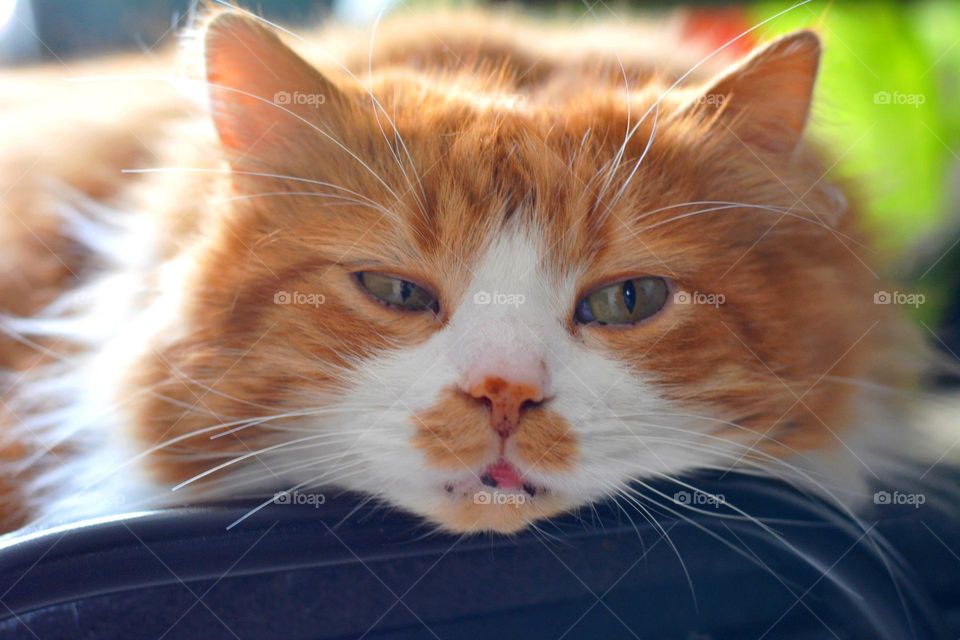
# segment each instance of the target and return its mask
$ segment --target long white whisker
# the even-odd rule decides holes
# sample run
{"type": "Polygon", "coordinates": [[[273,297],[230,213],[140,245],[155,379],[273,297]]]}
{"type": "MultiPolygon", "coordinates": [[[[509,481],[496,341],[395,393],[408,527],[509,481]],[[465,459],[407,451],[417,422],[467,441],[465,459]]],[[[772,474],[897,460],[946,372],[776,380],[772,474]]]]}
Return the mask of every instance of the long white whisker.
{"type": "Polygon", "coordinates": [[[252,176],[316,185],[326,187],[347,193],[347,194],[363,200],[376,207],[383,207],[379,203],[366,196],[355,191],[337,184],[324,181],[288,175],[263,172],[246,171],[227,168],[179,167],[151,167],[153,168],[129,169],[123,169],[120,173],[130,174],[179,173],[208,173],[252,176]]]}
{"type": "Polygon", "coordinates": [[[353,198],[332,194],[316,192],[291,191],[276,191],[272,192],[264,192],[223,197],[212,201],[214,204],[229,202],[249,200],[268,197],[290,197],[323,198],[349,204],[354,204],[363,207],[373,209],[395,219],[399,219],[396,214],[384,208],[353,198]]]}
{"type": "Polygon", "coordinates": [[[609,215],[613,207],[621,198],[636,174],[650,149],[655,139],[659,122],[660,112],[659,103],[654,113],[654,120],[651,129],[651,133],[644,149],[639,158],[636,162],[631,172],[610,203],[607,207],[604,218],[609,215]]]}
{"type": "Polygon", "coordinates": [[[240,455],[236,458],[215,466],[180,483],[171,488],[173,492],[228,467],[252,458],[280,449],[304,442],[320,440],[329,436],[329,434],[323,433],[296,439],[279,443],[240,455]]]}
{"type": "MultiPolygon", "coordinates": [[[[420,193],[417,196],[418,206],[425,220],[426,217],[426,198],[422,183],[416,171],[416,166],[394,120],[386,111],[369,87],[368,92],[379,129],[390,151],[401,171],[410,189],[415,188],[400,157],[388,139],[380,119],[380,111],[385,115],[392,129],[396,144],[402,148],[416,178],[420,193]]],[[[387,8],[385,4],[380,10],[375,20],[372,28],[368,50],[368,83],[372,85],[372,78],[373,74],[372,63],[374,43],[378,27],[387,8]]]]}
{"type": "MultiPolygon", "coordinates": [[[[288,494],[312,483],[317,482],[333,473],[346,468],[354,467],[362,463],[362,461],[357,461],[340,467],[337,469],[329,470],[319,475],[304,481],[282,492],[288,494]]],[[[277,499],[275,495],[249,511],[226,527],[228,531],[272,503],[277,499]]],[[[344,476],[340,476],[341,478],[346,477],[351,474],[344,476]]],[[[359,471],[363,471],[362,467],[359,471]]]]}
{"type": "Polygon", "coordinates": [[[642,228],[637,231],[638,234],[646,232],[676,221],[691,217],[713,212],[733,210],[741,208],[746,208],[779,215],[785,217],[790,217],[824,229],[833,232],[833,228],[818,220],[786,210],[780,210],[762,206],[756,206],[744,207],[740,205],[722,205],[698,210],[678,215],[642,228]]]}

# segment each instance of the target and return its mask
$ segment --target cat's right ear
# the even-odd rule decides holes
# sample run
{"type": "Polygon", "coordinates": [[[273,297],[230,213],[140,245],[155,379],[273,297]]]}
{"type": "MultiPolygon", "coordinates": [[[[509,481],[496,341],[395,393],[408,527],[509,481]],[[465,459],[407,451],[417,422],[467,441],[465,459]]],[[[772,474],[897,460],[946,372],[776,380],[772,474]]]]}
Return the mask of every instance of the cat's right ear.
{"type": "Polygon", "coordinates": [[[221,142],[233,167],[238,169],[262,171],[273,163],[298,152],[305,139],[337,136],[350,109],[350,101],[335,85],[283,43],[275,33],[252,17],[236,12],[225,11],[209,17],[203,32],[204,55],[212,117],[221,142]]]}

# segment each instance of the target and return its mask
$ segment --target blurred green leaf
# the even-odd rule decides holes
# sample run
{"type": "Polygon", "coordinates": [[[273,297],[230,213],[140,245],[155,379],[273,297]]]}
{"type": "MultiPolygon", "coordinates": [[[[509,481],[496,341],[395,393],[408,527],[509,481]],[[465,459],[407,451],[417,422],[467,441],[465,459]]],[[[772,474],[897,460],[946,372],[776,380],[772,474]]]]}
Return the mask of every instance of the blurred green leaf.
{"type": "MultiPolygon", "coordinates": [[[[867,3],[814,2],[796,9],[770,24],[764,35],[771,37],[803,27],[815,28],[824,38],[825,50],[812,127],[813,135],[827,145],[839,160],[832,174],[858,184],[866,209],[865,218],[881,249],[899,253],[936,228],[943,218],[946,206],[946,178],[955,158],[951,147],[957,143],[960,112],[953,107],[957,88],[944,86],[943,73],[960,63],[960,45],[950,47],[960,36],[960,4],[953,2],[931,2],[915,4],[876,1],[867,3]]],[[[762,2],[752,8],[757,21],[791,5],[783,2],[762,2]]]]}

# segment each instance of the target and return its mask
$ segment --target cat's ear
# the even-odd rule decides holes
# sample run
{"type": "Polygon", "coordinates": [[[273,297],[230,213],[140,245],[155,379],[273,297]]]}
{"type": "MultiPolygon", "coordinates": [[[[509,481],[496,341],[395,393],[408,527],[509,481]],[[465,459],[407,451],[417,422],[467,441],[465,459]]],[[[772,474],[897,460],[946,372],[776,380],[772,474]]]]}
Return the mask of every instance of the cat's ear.
{"type": "Polygon", "coordinates": [[[819,37],[811,31],[799,31],[772,42],[726,72],[687,108],[705,116],[715,116],[716,126],[727,129],[747,144],[772,151],[789,151],[797,146],[807,123],[821,55],[821,45],[819,37]]]}
{"type": "Polygon", "coordinates": [[[329,80],[284,44],[274,32],[251,17],[235,12],[223,12],[211,17],[206,24],[203,36],[205,65],[213,120],[221,141],[234,167],[254,164],[293,153],[305,134],[322,130],[330,134],[343,120],[343,111],[349,108],[347,97],[329,80]]]}

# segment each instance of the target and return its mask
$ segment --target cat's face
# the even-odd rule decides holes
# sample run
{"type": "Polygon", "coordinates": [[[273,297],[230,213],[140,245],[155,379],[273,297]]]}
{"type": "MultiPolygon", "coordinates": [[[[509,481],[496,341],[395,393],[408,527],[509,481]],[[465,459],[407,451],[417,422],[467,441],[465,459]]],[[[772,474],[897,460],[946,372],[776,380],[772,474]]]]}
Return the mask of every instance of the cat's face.
{"type": "MultiPolygon", "coordinates": [[[[207,31],[207,61],[215,123],[232,166],[235,198],[224,204],[208,237],[195,250],[183,334],[168,340],[138,381],[204,410],[154,399],[139,411],[151,442],[224,423],[242,427],[227,437],[184,439],[157,459],[167,477],[183,481],[232,455],[264,463],[251,477],[307,488],[330,483],[376,495],[453,530],[516,531],[531,522],[621,492],[631,480],[671,476],[686,470],[753,462],[823,445],[844,422],[845,388],[816,386],[817,376],[855,374],[863,361],[857,339],[868,325],[870,296],[833,192],[820,183],[820,165],[797,146],[806,118],[820,46],[809,33],[783,40],[703,90],[671,91],[655,82],[631,94],[593,82],[589,95],[517,100],[490,80],[478,79],[474,87],[432,84],[410,73],[385,74],[376,84],[377,104],[352,81],[331,82],[302,62],[262,28],[242,17],[220,16],[207,31]],[[282,91],[304,99],[274,100],[282,91]]],[[[204,478],[242,471],[240,463],[204,478]]]]}

